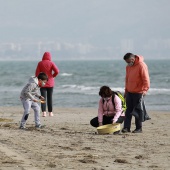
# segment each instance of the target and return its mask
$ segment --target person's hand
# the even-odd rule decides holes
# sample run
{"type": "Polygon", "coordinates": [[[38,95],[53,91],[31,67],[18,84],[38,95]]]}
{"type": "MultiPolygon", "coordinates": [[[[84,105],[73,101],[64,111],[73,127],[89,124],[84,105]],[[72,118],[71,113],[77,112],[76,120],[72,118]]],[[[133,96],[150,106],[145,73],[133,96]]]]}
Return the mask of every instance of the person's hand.
{"type": "Polygon", "coordinates": [[[34,102],[38,102],[38,100],[37,99],[33,99],[34,102]]]}
{"type": "Polygon", "coordinates": [[[143,92],[142,95],[145,96],[147,92],[143,92]]]}
{"type": "Polygon", "coordinates": [[[117,122],[113,121],[112,124],[113,125],[117,122]]]}
{"type": "Polygon", "coordinates": [[[99,126],[102,126],[103,125],[102,122],[99,122],[99,126]]]}
{"type": "Polygon", "coordinates": [[[42,100],[44,100],[46,99],[42,96],[38,97],[42,100]]]}

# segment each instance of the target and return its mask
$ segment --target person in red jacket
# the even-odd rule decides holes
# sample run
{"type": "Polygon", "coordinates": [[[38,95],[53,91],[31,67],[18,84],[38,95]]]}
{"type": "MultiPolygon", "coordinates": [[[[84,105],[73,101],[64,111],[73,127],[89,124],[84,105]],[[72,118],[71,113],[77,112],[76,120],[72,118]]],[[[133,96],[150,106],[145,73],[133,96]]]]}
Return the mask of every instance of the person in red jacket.
{"type": "MultiPolygon", "coordinates": [[[[126,69],[125,88],[125,96],[126,100],[127,108],[125,115],[124,127],[122,130],[123,133],[130,132],[131,124],[132,114],[131,114],[134,108],[139,102],[140,99],[144,96],[145,96],[150,87],[150,81],[148,69],[147,65],[144,62],[144,60],[142,56],[131,54],[133,53],[127,53],[123,58],[127,64],[126,69]]],[[[142,131],[142,123],[140,119],[135,118],[135,122],[136,128],[133,132],[134,133],[141,133],[142,131]]]]}
{"type": "MultiPolygon", "coordinates": [[[[59,74],[59,70],[55,63],[51,61],[51,56],[50,52],[45,52],[42,58],[42,61],[39,62],[36,69],[35,73],[36,77],[40,72],[44,72],[48,77],[48,81],[47,82],[44,86],[40,88],[41,95],[46,99],[47,99],[47,104],[48,108],[49,116],[53,116],[53,114],[52,109],[53,111],[52,102],[53,88],[55,84],[54,78],[59,74]]],[[[41,103],[41,108],[43,115],[41,116],[46,117],[46,103],[41,103]]]]}

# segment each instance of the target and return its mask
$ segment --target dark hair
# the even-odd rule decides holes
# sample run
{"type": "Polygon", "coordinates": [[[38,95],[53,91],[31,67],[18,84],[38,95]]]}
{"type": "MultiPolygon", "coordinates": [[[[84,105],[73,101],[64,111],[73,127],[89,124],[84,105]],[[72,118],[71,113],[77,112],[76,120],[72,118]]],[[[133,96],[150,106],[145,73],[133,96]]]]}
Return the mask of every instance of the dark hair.
{"type": "Polygon", "coordinates": [[[47,80],[48,82],[48,77],[45,73],[41,72],[40,74],[39,72],[38,79],[44,80],[47,80]]]}
{"type": "Polygon", "coordinates": [[[135,57],[135,55],[131,53],[126,53],[123,58],[125,60],[126,60],[132,57],[135,57]]]}
{"type": "Polygon", "coordinates": [[[110,97],[112,94],[112,90],[107,86],[103,86],[100,88],[99,95],[102,97],[110,97]]]}

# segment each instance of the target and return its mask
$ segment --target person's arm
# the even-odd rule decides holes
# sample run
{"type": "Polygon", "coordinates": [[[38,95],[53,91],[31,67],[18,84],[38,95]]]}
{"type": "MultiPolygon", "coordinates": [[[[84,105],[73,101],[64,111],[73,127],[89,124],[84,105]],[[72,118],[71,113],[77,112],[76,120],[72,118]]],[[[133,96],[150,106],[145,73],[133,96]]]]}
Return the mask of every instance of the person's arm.
{"type": "Polygon", "coordinates": [[[53,77],[55,77],[59,74],[59,70],[57,66],[53,63],[52,68],[53,72],[54,70],[53,77]]]}
{"type": "Polygon", "coordinates": [[[102,126],[103,125],[102,121],[103,123],[103,104],[102,97],[99,101],[98,112],[98,118],[99,126],[102,126]]]}
{"type": "Polygon", "coordinates": [[[126,70],[125,83],[125,87],[124,98],[126,98],[127,90],[127,68],[126,66],[126,70]]]}
{"type": "Polygon", "coordinates": [[[116,94],[114,98],[115,108],[115,115],[113,119],[113,124],[116,123],[122,112],[122,105],[121,100],[116,94]]]}
{"type": "Polygon", "coordinates": [[[143,64],[141,68],[141,74],[143,85],[142,91],[143,95],[147,95],[146,94],[150,86],[150,80],[149,75],[148,68],[146,64],[143,64]]]}
{"type": "Polygon", "coordinates": [[[33,101],[35,101],[36,103],[37,100],[32,94],[33,89],[35,88],[33,83],[29,84],[27,84],[27,86],[24,90],[24,94],[33,101]]]}

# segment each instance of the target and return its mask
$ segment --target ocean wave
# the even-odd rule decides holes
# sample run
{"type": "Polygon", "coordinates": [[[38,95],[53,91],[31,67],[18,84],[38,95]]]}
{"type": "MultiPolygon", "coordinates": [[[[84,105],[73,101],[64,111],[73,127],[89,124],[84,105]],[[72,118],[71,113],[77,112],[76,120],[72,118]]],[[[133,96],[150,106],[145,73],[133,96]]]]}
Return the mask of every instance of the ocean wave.
{"type": "Polygon", "coordinates": [[[150,88],[148,91],[148,95],[156,95],[161,94],[170,95],[170,89],[160,88],[150,88]]]}
{"type": "Polygon", "coordinates": [[[68,73],[61,73],[58,75],[63,76],[72,76],[74,74],[68,73]]]}
{"type": "Polygon", "coordinates": [[[99,89],[99,87],[86,86],[82,85],[77,85],[73,84],[71,85],[62,85],[63,88],[78,89],[83,91],[94,90],[99,89]]]}
{"type": "MultiPolygon", "coordinates": [[[[94,94],[98,93],[98,92],[100,88],[99,86],[89,86],[79,85],[74,84],[70,85],[62,85],[62,88],[67,89],[67,91],[73,92],[73,94],[76,90],[80,90],[79,92],[79,94],[81,90],[83,92],[88,92],[85,94],[94,94]]],[[[170,95],[170,89],[160,88],[150,88],[147,94],[150,95],[157,95],[159,94],[162,95],[160,94],[165,95],[163,94],[167,95],[170,95]]],[[[119,92],[124,93],[124,87],[109,87],[114,91],[121,91],[119,92]]]]}

